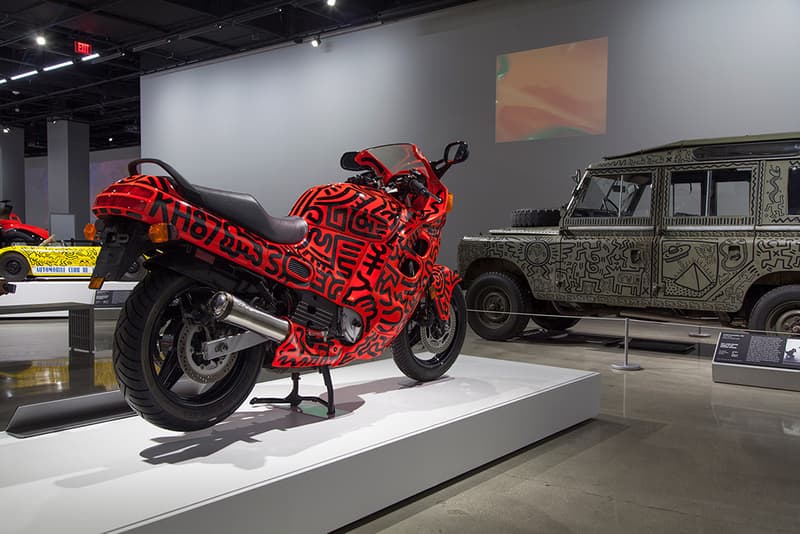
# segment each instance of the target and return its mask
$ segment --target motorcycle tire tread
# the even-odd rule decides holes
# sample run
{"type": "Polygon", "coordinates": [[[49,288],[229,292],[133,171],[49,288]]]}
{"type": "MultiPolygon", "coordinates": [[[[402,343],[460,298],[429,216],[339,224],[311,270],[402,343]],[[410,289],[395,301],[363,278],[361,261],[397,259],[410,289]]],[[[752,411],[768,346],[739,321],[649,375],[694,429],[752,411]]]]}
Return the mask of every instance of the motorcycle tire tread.
{"type": "MultiPolygon", "coordinates": [[[[192,431],[209,427],[229,416],[242,402],[237,402],[223,410],[208,417],[184,416],[176,415],[158,404],[155,395],[148,385],[144,372],[140,350],[142,337],[147,325],[148,316],[156,303],[185,277],[167,270],[150,272],[138,286],[127,300],[120,314],[115,331],[112,354],[115,373],[123,396],[132,409],[148,421],[164,429],[179,431],[192,431]]],[[[232,386],[238,390],[235,395],[243,400],[252,389],[260,371],[263,359],[263,347],[253,347],[242,352],[240,357],[249,358],[239,380],[232,386]],[[262,351],[261,358],[253,351],[262,351]]],[[[172,411],[180,411],[180,407],[173,407],[172,411]]]]}
{"type": "Polygon", "coordinates": [[[405,327],[391,345],[394,361],[403,374],[412,379],[421,382],[433,381],[444,375],[455,362],[462,348],[466,333],[466,303],[461,287],[455,286],[451,300],[458,316],[457,320],[455,337],[446,350],[446,355],[440,359],[437,365],[432,366],[418,359],[414,354],[408,338],[408,333],[405,327]]]}

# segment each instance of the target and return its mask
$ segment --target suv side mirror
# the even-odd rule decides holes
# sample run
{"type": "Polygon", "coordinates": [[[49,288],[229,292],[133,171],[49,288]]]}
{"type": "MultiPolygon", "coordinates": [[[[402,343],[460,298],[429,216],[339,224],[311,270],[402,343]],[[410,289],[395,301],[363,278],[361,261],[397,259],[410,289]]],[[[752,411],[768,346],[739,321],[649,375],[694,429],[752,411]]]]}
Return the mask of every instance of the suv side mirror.
{"type": "Polygon", "coordinates": [[[463,162],[469,157],[469,148],[467,143],[463,141],[457,141],[449,144],[445,147],[444,154],[444,160],[450,165],[463,162]]]}

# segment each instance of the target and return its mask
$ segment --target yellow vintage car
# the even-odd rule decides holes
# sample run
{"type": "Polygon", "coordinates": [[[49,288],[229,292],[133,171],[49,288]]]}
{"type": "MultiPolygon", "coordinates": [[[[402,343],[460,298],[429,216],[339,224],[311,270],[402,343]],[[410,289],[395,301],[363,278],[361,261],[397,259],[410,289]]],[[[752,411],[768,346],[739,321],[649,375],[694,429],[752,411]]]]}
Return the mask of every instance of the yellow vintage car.
{"type": "Polygon", "coordinates": [[[18,245],[0,248],[0,278],[10,281],[19,281],[31,277],[51,277],[90,278],[101,246],[55,246],[51,245],[33,246],[18,245]]]}

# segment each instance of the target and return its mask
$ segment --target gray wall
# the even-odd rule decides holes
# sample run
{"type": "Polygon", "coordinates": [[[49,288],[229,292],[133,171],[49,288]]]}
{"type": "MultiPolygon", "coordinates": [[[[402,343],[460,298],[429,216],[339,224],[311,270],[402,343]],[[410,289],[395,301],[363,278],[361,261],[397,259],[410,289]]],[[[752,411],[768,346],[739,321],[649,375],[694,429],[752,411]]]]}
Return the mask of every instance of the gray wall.
{"type": "Polygon", "coordinates": [[[24,131],[19,128],[11,128],[8,133],[0,133],[0,200],[11,200],[14,207],[14,212],[24,220],[25,214],[24,162],[24,131]]]}
{"type": "Polygon", "coordinates": [[[800,44],[800,3],[796,0],[632,0],[498,1],[486,0],[409,20],[324,40],[320,50],[303,44],[142,78],[142,156],[165,159],[198,184],[251,192],[274,214],[285,214],[302,191],[312,184],[340,179],[348,174],[338,169],[338,157],[345,150],[394,141],[413,141],[433,158],[449,140],[463,138],[471,143],[472,158],[445,178],[457,201],[447,224],[440,260],[453,266],[459,237],[508,223],[510,209],[525,207],[555,208],[564,203],[571,188],[570,174],[600,157],[684,138],[800,130],[800,70],[794,67],[800,44]],[[495,59],[498,54],[606,36],[609,40],[607,135],[494,144],[495,59]]]}
{"type": "MultiPolygon", "coordinates": [[[[96,195],[106,187],[115,181],[127,175],[127,162],[140,157],[140,146],[94,151],[89,153],[89,198],[85,208],[90,221],[94,219],[90,214],[90,208],[96,195]]],[[[45,228],[49,228],[48,187],[47,172],[48,162],[46,156],[25,158],[26,215],[25,222],[45,228]]]]}

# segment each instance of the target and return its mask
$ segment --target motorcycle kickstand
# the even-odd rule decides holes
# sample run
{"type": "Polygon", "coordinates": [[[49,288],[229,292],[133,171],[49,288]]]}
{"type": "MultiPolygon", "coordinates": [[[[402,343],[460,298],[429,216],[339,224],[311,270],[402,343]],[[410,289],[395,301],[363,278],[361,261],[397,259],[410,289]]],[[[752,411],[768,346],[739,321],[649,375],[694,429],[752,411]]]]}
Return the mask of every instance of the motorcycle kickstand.
{"type": "Polygon", "coordinates": [[[335,416],[334,392],[329,367],[327,366],[322,366],[317,369],[322,375],[327,391],[328,397],[327,401],[319,397],[307,396],[303,396],[299,394],[299,390],[300,372],[291,372],[291,378],[293,383],[291,392],[285,398],[271,397],[255,397],[250,400],[250,405],[261,404],[288,404],[293,407],[299,406],[302,401],[306,401],[320,403],[326,407],[328,417],[335,416]]]}

